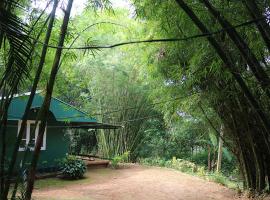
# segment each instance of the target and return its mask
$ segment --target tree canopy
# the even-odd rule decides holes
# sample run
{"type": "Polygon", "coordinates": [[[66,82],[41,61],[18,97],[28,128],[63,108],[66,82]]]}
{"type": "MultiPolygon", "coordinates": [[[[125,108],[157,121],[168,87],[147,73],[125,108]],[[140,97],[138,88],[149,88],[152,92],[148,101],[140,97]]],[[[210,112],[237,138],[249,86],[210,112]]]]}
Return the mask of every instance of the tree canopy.
{"type": "MultiPolygon", "coordinates": [[[[49,4],[44,10],[33,7],[31,1],[0,1],[0,69],[1,79],[0,83],[1,97],[1,182],[0,194],[6,199],[17,153],[33,98],[36,90],[44,90],[45,100],[37,118],[45,126],[52,95],[77,107],[102,122],[123,126],[123,128],[113,131],[106,130],[73,132],[73,145],[80,145],[73,153],[93,153],[109,159],[129,151],[130,161],[135,162],[143,158],[159,158],[167,160],[175,157],[189,160],[205,166],[211,171],[217,164],[218,141],[223,139],[225,146],[223,153],[226,174],[236,169],[240,169],[245,188],[260,192],[269,186],[270,162],[270,124],[269,99],[270,95],[269,60],[270,41],[269,12],[269,1],[244,0],[240,1],[186,1],[138,0],[130,1],[132,9],[116,8],[108,1],[88,1],[83,12],[71,17],[72,1],[45,1],[49,4]],[[6,162],[6,149],[5,145],[8,108],[14,94],[31,91],[32,99],[30,98],[23,118],[24,124],[20,130],[10,163],[6,162]],[[54,15],[60,8],[60,3],[65,11],[63,16],[54,15]],[[82,142],[87,139],[87,133],[94,143],[82,142]],[[96,143],[96,148],[89,147],[96,143]]],[[[40,147],[36,145],[27,181],[26,199],[31,199],[35,173],[40,147]]],[[[41,142],[43,133],[41,128],[39,136],[41,142]]]]}

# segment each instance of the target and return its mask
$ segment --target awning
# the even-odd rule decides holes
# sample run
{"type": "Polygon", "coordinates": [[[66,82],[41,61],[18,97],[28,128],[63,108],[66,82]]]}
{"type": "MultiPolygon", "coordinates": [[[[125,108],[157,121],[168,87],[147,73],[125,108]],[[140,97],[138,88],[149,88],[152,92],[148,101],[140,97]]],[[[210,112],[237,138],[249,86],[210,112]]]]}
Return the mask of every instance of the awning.
{"type": "Polygon", "coordinates": [[[71,128],[75,128],[90,129],[116,129],[123,128],[123,126],[119,125],[115,125],[103,123],[70,123],[68,126],[71,128]]]}

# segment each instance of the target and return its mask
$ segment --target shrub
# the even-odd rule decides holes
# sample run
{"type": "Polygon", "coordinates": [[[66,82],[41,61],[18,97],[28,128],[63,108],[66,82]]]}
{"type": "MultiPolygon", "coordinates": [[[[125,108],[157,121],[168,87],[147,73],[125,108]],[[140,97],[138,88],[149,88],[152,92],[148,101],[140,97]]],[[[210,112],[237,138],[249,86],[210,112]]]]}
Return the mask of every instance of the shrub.
{"type": "Polygon", "coordinates": [[[198,153],[197,153],[193,155],[192,154],[190,158],[189,159],[189,160],[197,165],[200,165],[207,166],[208,162],[207,164],[208,158],[208,153],[207,151],[203,151],[198,153]]]}
{"type": "Polygon", "coordinates": [[[73,179],[78,179],[82,178],[84,174],[86,171],[86,167],[85,163],[81,160],[77,158],[74,156],[67,156],[62,162],[62,173],[64,177],[64,178],[73,179]]]}
{"type": "Polygon", "coordinates": [[[115,169],[117,168],[122,159],[121,156],[114,156],[111,161],[111,167],[115,169]]]}
{"type": "Polygon", "coordinates": [[[202,177],[206,176],[206,174],[207,174],[204,166],[201,166],[197,168],[197,174],[202,177]]]}
{"type": "Polygon", "coordinates": [[[220,173],[214,173],[209,175],[209,179],[215,182],[225,186],[227,185],[227,178],[220,173]]]}
{"type": "Polygon", "coordinates": [[[167,167],[166,165],[167,161],[158,157],[154,157],[156,158],[149,158],[139,159],[139,163],[144,164],[142,165],[156,166],[163,167],[167,167]]]}
{"type": "Polygon", "coordinates": [[[111,167],[115,169],[118,168],[120,162],[127,162],[128,160],[129,155],[129,151],[126,152],[121,155],[115,156],[114,156],[111,161],[111,167]]]}
{"type": "Polygon", "coordinates": [[[145,165],[155,166],[171,168],[184,172],[195,172],[197,171],[197,167],[194,163],[181,159],[176,159],[174,156],[172,160],[170,160],[166,161],[166,160],[159,158],[149,158],[141,159],[140,162],[141,163],[145,165]]]}
{"type": "Polygon", "coordinates": [[[170,162],[171,162],[171,168],[173,168],[183,172],[196,172],[197,168],[197,166],[193,163],[192,162],[181,159],[174,159],[171,161],[167,161],[170,162]]]}
{"type": "Polygon", "coordinates": [[[178,158],[174,157],[170,160],[165,161],[164,159],[158,158],[149,158],[139,159],[139,163],[146,165],[164,167],[175,169],[185,173],[189,173],[190,174],[199,176],[205,179],[213,181],[231,188],[237,189],[242,188],[241,184],[237,181],[233,181],[231,180],[223,174],[221,173],[210,173],[206,171],[204,166],[197,165],[194,163],[186,160],[180,159],[176,159],[178,158]]]}

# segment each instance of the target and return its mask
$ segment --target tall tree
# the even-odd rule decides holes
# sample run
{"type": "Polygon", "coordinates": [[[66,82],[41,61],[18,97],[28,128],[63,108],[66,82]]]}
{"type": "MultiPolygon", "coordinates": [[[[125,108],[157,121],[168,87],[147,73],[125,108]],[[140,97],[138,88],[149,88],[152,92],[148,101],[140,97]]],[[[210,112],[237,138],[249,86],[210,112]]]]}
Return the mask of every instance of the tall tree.
{"type": "Polygon", "coordinates": [[[5,190],[3,193],[3,199],[7,199],[8,192],[10,187],[10,183],[11,177],[13,174],[13,172],[17,158],[18,150],[25,130],[28,117],[28,114],[31,108],[32,104],[36,91],[40,78],[41,73],[42,71],[46,56],[48,45],[53,27],[54,22],[55,18],[56,9],[58,5],[58,1],[56,0],[54,2],[50,17],[50,21],[48,27],[44,43],[38,67],[36,73],[35,77],[29,97],[22,120],[21,128],[20,128],[14,148],[13,152],[9,166],[9,169],[7,175],[7,179],[5,185],[5,190]]]}
{"type": "Polygon", "coordinates": [[[39,132],[35,146],[31,163],[27,180],[27,185],[25,195],[25,199],[27,200],[31,200],[31,197],[33,189],[35,178],[35,174],[38,160],[43,140],[43,137],[47,121],[46,122],[47,117],[48,117],[50,104],[55,81],[57,73],[59,69],[59,65],[62,52],[62,47],[63,47],[67,31],[68,25],[70,18],[71,9],[72,9],[73,0],[69,0],[66,8],[65,13],[63,20],[62,26],[61,27],[61,31],[59,36],[58,47],[55,53],[55,56],[48,84],[47,86],[45,98],[37,117],[36,122],[36,126],[39,121],[41,121],[39,132]]]}

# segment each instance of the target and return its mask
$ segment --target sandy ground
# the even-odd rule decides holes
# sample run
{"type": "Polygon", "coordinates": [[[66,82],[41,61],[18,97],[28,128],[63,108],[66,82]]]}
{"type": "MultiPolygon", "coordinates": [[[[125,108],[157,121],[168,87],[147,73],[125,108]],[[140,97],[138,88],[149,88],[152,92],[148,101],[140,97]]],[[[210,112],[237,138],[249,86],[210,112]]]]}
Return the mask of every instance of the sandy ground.
{"type": "Polygon", "coordinates": [[[215,183],[206,181],[199,178],[184,174],[178,171],[164,168],[150,167],[145,167],[134,165],[135,166],[130,166],[124,169],[112,170],[107,169],[108,173],[106,176],[100,175],[97,170],[93,178],[94,180],[85,183],[70,185],[60,188],[38,189],[34,191],[34,200],[113,200],[230,200],[235,199],[235,192],[227,188],[215,183]]]}

